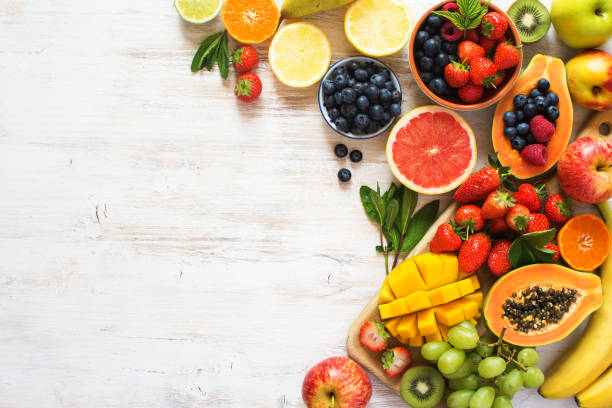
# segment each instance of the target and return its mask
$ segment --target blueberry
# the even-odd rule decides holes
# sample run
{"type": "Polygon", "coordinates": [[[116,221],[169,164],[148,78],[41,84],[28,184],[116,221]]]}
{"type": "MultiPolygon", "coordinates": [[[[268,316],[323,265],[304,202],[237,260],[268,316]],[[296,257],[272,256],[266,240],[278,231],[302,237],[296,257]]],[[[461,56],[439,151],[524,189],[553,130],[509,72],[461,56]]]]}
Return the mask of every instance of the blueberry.
{"type": "Polygon", "coordinates": [[[456,54],[457,52],[457,42],[443,41],[441,47],[442,51],[443,51],[448,54],[456,54]]]}
{"type": "Polygon", "coordinates": [[[339,117],[340,115],[340,111],[336,108],[335,107],[328,110],[328,114],[331,120],[333,121],[339,117]]]}
{"type": "Polygon", "coordinates": [[[392,103],[389,107],[389,112],[394,116],[398,116],[401,112],[401,108],[399,104],[397,103],[392,103]]]}
{"type": "Polygon", "coordinates": [[[430,90],[439,96],[443,96],[446,95],[448,89],[446,82],[441,78],[434,78],[434,79],[430,81],[428,86],[430,90]]]}
{"type": "Polygon", "coordinates": [[[334,77],[340,75],[346,75],[346,71],[344,67],[342,66],[341,66],[334,69],[333,74],[334,77]]]}
{"type": "Polygon", "coordinates": [[[379,102],[382,106],[386,106],[390,105],[392,96],[390,91],[388,89],[384,88],[379,90],[379,97],[378,95],[379,102]]]}
{"type": "Polygon", "coordinates": [[[538,96],[540,96],[543,94],[536,88],[535,88],[530,92],[529,96],[534,99],[538,96]]]}
{"type": "Polygon", "coordinates": [[[356,106],[357,105],[350,103],[352,104],[343,104],[340,109],[341,112],[344,117],[348,119],[352,119],[357,114],[358,110],[356,106]]]}
{"type": "Polygon", "coordinates": [[[385,85],[385,79],[382,75],[378,74],[375,74],[370,77],[370,82],[375,85],[379,88],[383,88],[385,85]]]}
{"type": "Polygon", "coordinates": [[[385,88],[390,91],[391,91],[395,90],[395,86],[393,82],[389,80],[386,82],[385,83],[385,88]]]}
{"type": "Polygon", "coordinates": [[[525,140],[527,145],[536,143],[536,141],[532,133],[530,132],[528,132],[524,137],[525,140]]]}
{"type": "Polygon", "coordinates": [[[435,56],[434,61],[435,65],[436,65],[440,67],[445,67],[447,64],[448,66],[449,60],[448,55],[443,52],[440,52],[435,56]]]}
{"type": "Polygon", "coordinates": [[[441,37],[438,32],[430,37],[435,40],[439,45],[441,48],[442,41],[441,37]]]}
{"type": "Polygon", "coordinates": [[[346,68],[349,73],[353,73],[359,68],[359,64],[355,61],[352,61],[348,63],[346,68]]]}
{"type": "Polygon", "coordinates": [[[434,77],[432,73],[426,72],[420,73],[420,75],[421,80],[427,85],[434,77]]]}
{"type": "Polygon", "coordinates": [[[547,119],[551,121],[555,121],[557,120],[560,114],[559,109],[555,106],[548,106],[545,111],[547,119]]]}
{"type": "Polygon", "coordinates": [[[378,98],[378,89],[374,84],[370,83],[367,83],[364,89],[364,94],[368,99],[371,104],[377,102],[378,98]]]}
{"type": "Polygon", "coordinates": [[[354,121],[354,126],[360,129],[364,129],[368,126],[370,121],[369,117],[365,114],[364,113],[360,113],[355,116],[354,121]]]}
{"type": "Polygon", "coordinates": [[[526,146],[526,142],[524,138],[520,136],[517,136],[511,140],[511,144],[512,148],[513,148],[520,151],[526,146]]]}
{"type": "Polygon", "coordinates": [[[350,131],[353,135],[360,135],[364,134],[364,130],[359,128],[355,126],[353,126],[350,131]]]}
{"type": "Polygon", "coordinates": [[[348,153],[348,149],[346,145],[342,144],[337,144],[334,149],[334,151],[335,155],[339,158],[341,158],[345,157],[348,153]]]}
{"type": "Polygon", "coordinates": [[[336,91],[334,95],[335,103],[336,105],[340,106],[342,103],[342,95],[341,91],[336,91]]]}
{"type": "Polygon", "coordinates": [[[370,103],[367,97],[363,95],[357,98],[356,102],[357,108],[358,106],[359,111],[363,112],[367,112],[369,107],[370,103]]]}
{"type": "Polygon", "coordinates": [[[515,137],[517,136],[518,132],[516,127],[506,127],[504,130],[504,135],[507,139],[511,140],[515,137]]]}
{"type": "Polygon", "coordinates": [[[425,41],[429,39],[430,37],[429,33],[425,31],[421,30],[420,29],[415,36],[415,40],[414,45],[415,43],[415,49],[418,49],[422,47],[425,41]]]}
{"type": "Polygon", "coordinates": [[[374,133],[380,129],[380,125],[377,121],[371,120],[370,119],[370,123],[367,129],[366,128],[366,133],[370,134],[373,133],[374,133]]]}
{"type": "Polygon", "coordinates": [[[328,110],[334,107],[335,105],[335,99],[333,95],[330,95],[326,97],[325,96],[324,105],[328,110]]]}
{"type": "Polygon", "coordinates": [[[375,75],[375,70],[373,66],[368,66],[366,69],[367,75],[368,73],[368,78],[370,78],[374,73],[375,75]]]}
{"type": "Polygon", "coordinates": [[[366,70],[362,68],[360,68],[356,70],[355,69],[354,76],[357,81],[367,81],[368,79],[368,74],[366,70]]]}
{"type": "Polygon", "coordinates": [[[372,106],[369,109],[369,116],[374,120],[378,121],[383,119],[384,115],[384,110],[382,106],[377,104],[372,106]]]}
{"type": "Polygon", "coordinates": [[[537,85],[537,89],[543,94],[547,92],[550,87],[550,83],[546,78],[542,78],[538,80],[537,85]]]}
{"type": "Polygon", "coordinates": [[[394,90],[390,93],[392,93],[392,103],[400,103],[402,98],[402,96],[401,92],[397,90],[394,90]]]}
{"type": "Polygon", "coordinates": [[[335,123],[337,129],[341,131],[346,132],[349,130],[349,124],[347,119],[342,116],[340,116],[334,121],[334,125],[335,123]]]}
{"type": "Polygon", "coordinates": [[[351,150],[350,157],[349,155],[351,161],[356,163],[361,161],[363,157],[363,155],[361,151],[357,150],[353,150],[352,152],[351,150]]]}
{"type": "Polygon", "coordinates": [[[433,59],[429,57],[423,57],[418,61],[420,71],[425,72],[431,72],[431,71],[433,67],[433,59]]]}
{"type": "Polygon", "coordinates": [[[521,110],[519,110],[515,112],[516,114],[516,122],[524,122],[525,118],[525,115],[523,111],[521,110]]]}
{"type": "Polygon", "coordinates": [[[503,115],[503,120],[504,124],[508,127],[511,127],[515,125],[516,121],[516,116],[515,112],[511,111],[506,111],[503,115]]]}
{"type": "Polygon", "coordinates": [[[439,65],[434,64],[432,71],[432,72],[434,75],[434,77],[441,76],[439,77],[443,76],[443,67],[437,66],[439,65]]]}
{"type": "Polygon", "coordinates": [[[519,123],[516,127],[518,134],[523,136],[529,133],[530,128],[528,124],[526,123],[519,123]]]}
{"type": "Polygon", "coordinates": [[[386,82],[390,80],[390,74],[388,70],[385,68],[383,67],[379,69],[378,74],[383,76],[386,82]]]}
{"type": "Polygon", "coordinates": [[[540,95],[540,96],[535,97],[534,100],[536,107],[539,113],[543,113],[544,112],[546,108],[545,97],[540,95]]]}
{"type": "Polygon", "coordinates": [[[347,168],[343,168],[339,170],[338,175],[338,179],[342,182],[348,182],[351,178],[351,174],[350,170],[346,169],[347,168]]]}
{"type": "Polygon", "coordinates": [[[356,82],[357,81],[353,78],[349,78],[347,83],[347,87],[352,88],[355,86],[356,82]]]}
{"type": "Polygon", "coordinates": [[[513,102],[513,104],[516,109],[518,110],[523,109],[527,102],[527,98],[526,95],[522,94],[518,94],[514,97],[513,102]]]}
{"type": "Polygon", "coordinates": [[[357,96],[363,95],[363,93],[365,85],[363,82],[356,82],[355,86],[353,88],[357,96]]]}
{"type": "Polygon", "coordinates": [[[342,90],[344,88],[348,85],[348,79],[346,75],[342,74],[335,76],[335,83],[336,87],[338,90],[342,90]]]}
{"type": "Polygon", "coordinates": [[[385,111],[383,115],[383,119],[382,122],[386,124],[391,118],[391,114],[387,111],[385,111]]]}
{"type": "Polygon", "coordinates": [[[348,104],[352,104],[357,98],[356,91],[352,88],[344,88],[342,91],[342,97],[343,103],[348,104]]]}
{"type": "Polygon", "coordinates": [[[525,115],[526,119],[530,120],[532,118],[537,115],[537,107],[536,105],[532,103],[528,103],[524,108],[523,111],[525,115]]]}
{"type": "Polygon", "coordinates": [[[424,43],[423,48],[423,52],[424,52],[426,56],[432,57],[440,51],[440,44],[436,39],[432,38],[430,38],[424,43]]]}
{"type": "Polygon", "coordinates": [[[324,80],[322,86],[324,95],[332,95],[335,91],[335,85],[333,81],[331,80],[324,80]]]}
{"type": "Polygon", "coordinates": [[[559,98],[558,95],[552,92],[548,92],[545,97],[546,103],[548,106],[557,106],[559,102],[559,98]]]}
{"type": "Polygon", "coordinates": [[[526,102],[526,104],[533,104],[535,103],[533,98],[529,97],[528,98],[526,102]]]}
{"type": "Polygon", "coordinates": [[[424,29],[430,36],[430,37],[438,33],[439,31],[439,29],[436,29],[432,27],[426,25],[424,29]]]}
{"type": "Polygon", "coordinates": [[[416,51],[414,55],[415,61],[418,61],[424,56],[426,55],[421,51],[416,51]]]}
{"type": "Polygon", "coordinates": [[[426,25],[436,30],[440,29],[444,22],[443,18],[442,17],[435,14],[430,14],[426,20],[426,25]]]}

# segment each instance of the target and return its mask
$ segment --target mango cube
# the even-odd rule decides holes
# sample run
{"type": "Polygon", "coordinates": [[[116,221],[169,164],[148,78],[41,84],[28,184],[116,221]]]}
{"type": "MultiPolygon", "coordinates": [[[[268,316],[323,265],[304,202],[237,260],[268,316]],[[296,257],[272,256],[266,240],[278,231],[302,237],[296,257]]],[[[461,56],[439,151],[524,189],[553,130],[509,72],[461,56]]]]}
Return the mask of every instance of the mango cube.
{"type": "Polygon", "coordinates": [[[479,291],[465,296],[465,298],[474,302],[478,304],[480,308],[481,305],[482,307],[483,299],[483,293],[479,291]]]}
{"type": "Polygon", "coordinates": [[[382,304],[390,302],[395,299],[395,297],[393,293],[389,284],[388,279],[385,279],[381,288],[379,295],[379,304],[382,304]]]}
{"type": "Polygon", "coordinates": [[[461,293],[459,289],[458,283],[453,283],[438,288],[430,291],[430,298],[432,305],[441,305],[461,297],[461,293]]]}
{"type": "Polygon", "coordinates": [[[425,337],[428,342],[433,341],[442,341],[443,339],[443,338],[440,331],[437,328],[436,332],[425,336],[425,337]]]}
{"type": "Polygon", "coordinates": [[[439,330],[443,341],[448,341],[448,332],[450,329],[451,328],[445,325],[439,324],[438,323],[438,328],[439,330]]]}
{"type": "Polygon", "coordinates": [[[421,335],[428,335],[433,334],[438,331],[437,324],[434,312],[434,309],[430,308],[419,312],[417,318],[418,330],[421,335]]]}
{"type": "Polygon", "coordinates": [[[406,338],[411,338],[415,337],[418,333],[417,318],[417,313],[406,315],[402,317],[398,326],[397,325],[397,330],[400,336],[406,338]]]}
{"type": "Polygon", "coordinates": [[[447,326],[453,326],[462,322],[466,319],[464,315],[463,309],[455,303],[462,299],[459,299],[452,302],[441,305],[434,308],[437,321],[447,326]]]}
{"type": "Polygon", "coordinates": [[[396,298],[404,297],[418,291],[426,290],[427,288],[415,263],[413,258],[409,258],[394,268],[388,275],[387,280],[392,291],[396,298]]]}
{"type": "Polygon", "coordinates": [[[449,283],[457,281],[459,272],[458,259],[456,255],[447,253],[440,253],[438,255],[442,263],[443,274],[444,276],[444,280],[449,283]]]}
{"type": "Polygon", "coordinates": [[[424,281],[427,288],[431,289],[439,287],[447,283],[444,278],[442,262],[438,254],[429,252],[412,257],[424,281]]]}
{"type": "Polygon", "coordinates": [[[398,332],[397,328],[402,318],[400,317],[397,317],[390,319],[385,322],[385,325],[388,331],[395,337],[397,337],[398,333],[398,332]]]}
{"type": "Polygon", "coordinates": [[[408,342],[409,346],[414,347],[421,347],[424,343],[423,337],[419,335],[417,335],[417,336],[410,339],[409,340],[408,342]]]}

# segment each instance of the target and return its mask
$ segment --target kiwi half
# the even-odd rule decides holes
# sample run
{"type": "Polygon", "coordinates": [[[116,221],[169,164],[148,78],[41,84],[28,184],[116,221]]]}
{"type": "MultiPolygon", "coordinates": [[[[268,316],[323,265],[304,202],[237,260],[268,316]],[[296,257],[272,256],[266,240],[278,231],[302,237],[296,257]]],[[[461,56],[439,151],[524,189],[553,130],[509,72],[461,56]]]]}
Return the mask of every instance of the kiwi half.
{"type": "Polygon", "coordinates": [[[433,408],[441,401],[444,395],[446,385],[445,380],[439,372],[435,368],[428,366],[416,366],[406,371],[403,375],[400,386],[400,393],[405,402],[414,408],[433,408]]]}
{"type": "Polygon", "coordinates": [[[512,4],[507,13],[514,23],[519,33],[520,38],[523,43],[532,43],[541,39],[548,31],[551,25],[551,17],[546,7],[539,0],[518,0],[512,4]]]}

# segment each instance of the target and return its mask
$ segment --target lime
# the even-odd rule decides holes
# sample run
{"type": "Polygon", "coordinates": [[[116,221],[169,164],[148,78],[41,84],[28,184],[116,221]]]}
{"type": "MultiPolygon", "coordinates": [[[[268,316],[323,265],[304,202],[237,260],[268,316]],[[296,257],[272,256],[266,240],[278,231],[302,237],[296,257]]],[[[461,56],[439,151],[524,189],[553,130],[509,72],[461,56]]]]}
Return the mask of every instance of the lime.
{"type": "Polygon", "coordinates": [[[184,20],[190,23],[197,24],[205,23],[215,18],[219,13],[223,4],[223,0],[175,0],[175,6],[178,13],[184,20]]]}

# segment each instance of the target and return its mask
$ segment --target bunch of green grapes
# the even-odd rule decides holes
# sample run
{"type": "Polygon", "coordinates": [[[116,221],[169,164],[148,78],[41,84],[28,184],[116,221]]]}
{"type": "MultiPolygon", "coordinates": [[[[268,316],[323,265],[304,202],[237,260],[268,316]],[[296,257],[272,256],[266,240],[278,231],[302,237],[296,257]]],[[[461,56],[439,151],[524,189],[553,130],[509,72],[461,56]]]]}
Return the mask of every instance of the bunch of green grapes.
{"type": "Polygon", "coordinates": [[[421,354],[425,359],[436,364],[438,369],[449,381],[449,386],[452,391],[447,398],[448,408],[512,408],[511,400],[514,394],[523,387],[528,388],[539,387],[544,381],[544,374],[535,366],[539,361],[541,355],[533,348],[516,348],[499,340],[494,343],[485,338],[481,339],[474,325],[466,321],[448,330],[448,342],[440,341],[428,342],[421,347],[421,354]]]}

